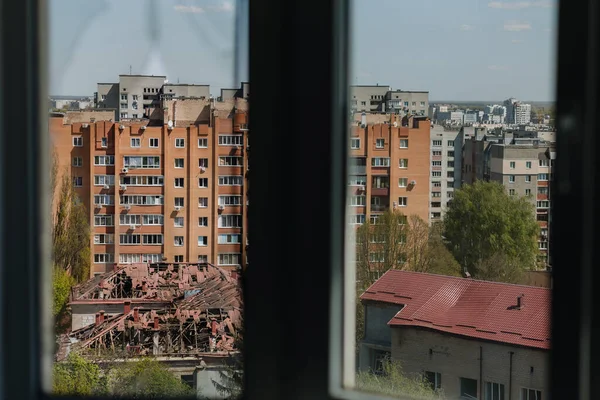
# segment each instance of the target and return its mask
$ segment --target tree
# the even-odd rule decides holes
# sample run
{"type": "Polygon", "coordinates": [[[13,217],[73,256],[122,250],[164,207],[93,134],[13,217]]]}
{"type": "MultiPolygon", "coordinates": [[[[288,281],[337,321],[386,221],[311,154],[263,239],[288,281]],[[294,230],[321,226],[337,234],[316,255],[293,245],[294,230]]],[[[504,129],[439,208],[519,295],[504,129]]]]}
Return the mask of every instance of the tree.
{"type": "Polygon", "coordinates": [[[536,242],[539,228],[535,218],[535,211],[530,199],[526,197],[509,196],[506,192],[504,186],[496,182],[477,181],[472,185],[466,185],[455,193],[454,199],[449,206],[444,219],[444,235],[449,243],[449,248],[457,260],[473,277],[514,283],[520,272],[534,267],[538,251],[536,242]]]}
{"type": "Polygon", "coordinates": [[[53,255],[54,263],[61,268],[68,272],[79,282],[88,278],[90,269],[90,228],[88,220],[87,212],[83,203],[75,192],[70,176],[65,172],[62,176],[58,201],[54,217],[53,232],[52,236],[53,244],[53,255]]]}
{"type": "Polygon", "coordinates": [[[53,268],[53,315],[55,318],[62,314],[65,309],[69,296],[71,288],[74,284],[74,279],[62,268],[55,266],[53,268]]]}
{"type": "Polygon", "coordinates": [[[243,357],[243,328],[241,328],[236,332],[235,342],[235,346],[239,353],[230,355],[232,362],[226,366],[225,371],[219,371],[219,381],[211,379],[218,393],[225,396],[229,399],[238,399],[242,397],[244,382],[244,374],[243,370],[244,366],[243,357]]]}
{"type": "Polygon", "coordinates": [[[105,382],[102,378],[101,370],[98,365],[86,360],[82,357],[74,353],[70,353],[64,362],[55,363],[53,366],[53,394],[58,395],[73,395],[86,396],[103,394],[106,391],[105,382]]]}
{"type": "Polygon", "coordinates": [[[405,269],[411,271],[444,275],[449,276],[461,276],[461,267],[447,247],[443,240],[441,224],[437,223],[430,226],[423,220],[417,216],[411,216],[409,219],[409,230],[407,244],[407,265],[405,269]]]}
{"type": "Polygon", "coordinates": [[[118,366],[112,368],[109,374],[108,383],[110,394],[115,397],[141,398],[189,397],[195,395],[193,389],[179,379],[167,369],[164,365],[153,359],[149,358],[144,358],[139,361],[125,362],[118,366]]]}
{"type": "Polygon", "coordinates": [[[392,397],[426,399],[445,399],[443,392],[432,388],[430,383],[425,379],[421,377],[409,377],[404,373],[400,362],[386,357],[382,362],[382,369],[381,373],[375,373],[371,371],[357,373],[356,377],[355,386],[357,390],[381,394],[392,397]]]}

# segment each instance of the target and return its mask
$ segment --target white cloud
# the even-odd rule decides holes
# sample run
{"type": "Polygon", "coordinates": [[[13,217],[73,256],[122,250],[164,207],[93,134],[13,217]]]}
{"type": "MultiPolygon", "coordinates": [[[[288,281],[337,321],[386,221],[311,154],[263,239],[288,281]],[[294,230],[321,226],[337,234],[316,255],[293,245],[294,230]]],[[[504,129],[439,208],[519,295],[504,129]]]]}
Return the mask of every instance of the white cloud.
{"type": "Polygon", "coordinates": [[[205,11],[204,9],[200,7],[195,6],[175,5],[177,6],[174,6],[175,11],[185,13],[204,13],[205,11]]]}
{"type": "Polygon", "coordinates": [[[460,26],[460,30],[463,31],[470,31],[475,29],[475,27],[471,25],[465,24],[464,24],[460,26]]]}
{"type": "Polygon", "coordinates": [[[224,1],[218,5],[212,6],[210,6],[206,7],[212,11],[219,12],[232,12],[236,9],[233,3],[228,1],[224,1]]]}
{"type": "Polygon", "coordinates": [[[529,8],[548,8],[555,7],[556,3],[549,1],[524,1],[514,2],[496,1],[492,1],[488,3],[488,8],[511,10],[519,10],[529,8]]]}
{"type": "Polygon", "coordinates": [[[504,30],[507,31],[518,32],[520,31],[531,30],[532,28],[529,22],[521,22],[513,20],[514,21],[509,21],[505,22],[504,26],[504,30]]]}
{"type": "Polygon", "coordinates": [[[509,67],[508,66],[500,65],[489,65],[488,68],[489,70],[496,71],[504,71],[509,69],[509,67]]]}

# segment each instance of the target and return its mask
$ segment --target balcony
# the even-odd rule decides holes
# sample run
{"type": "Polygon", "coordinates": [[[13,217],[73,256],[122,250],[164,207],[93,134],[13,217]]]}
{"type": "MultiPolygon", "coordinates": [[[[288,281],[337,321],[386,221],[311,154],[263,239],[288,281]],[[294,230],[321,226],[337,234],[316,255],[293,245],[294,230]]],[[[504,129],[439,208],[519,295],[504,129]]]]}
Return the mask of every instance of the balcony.
{"type": "Polygon", "coordinates": [[[367,173],[367,167],[364,165],[350,165],[348,169],[349,172],[347,173],[350,175],[366,175],[367,173]]]}
{"type": "Polygon", "coordinates": [[[438,155],[432,155],[431,160],[434,161],[442,161],[442,157],[444,156],[438,155]]]}
{"type": "Polygon", "coordinates": [[[376,204],[371,204],[370,209],[371,212],[383,212],[389,208],[390,207],[386,205],[376,204]]]}
{"type": "Polygon", "coordinates": [[[372,187],[371,192],[372,195],[375,196],[389,196],[389,188],[387,187],[382,187],[376,188],[378,187],[372,187]]]}

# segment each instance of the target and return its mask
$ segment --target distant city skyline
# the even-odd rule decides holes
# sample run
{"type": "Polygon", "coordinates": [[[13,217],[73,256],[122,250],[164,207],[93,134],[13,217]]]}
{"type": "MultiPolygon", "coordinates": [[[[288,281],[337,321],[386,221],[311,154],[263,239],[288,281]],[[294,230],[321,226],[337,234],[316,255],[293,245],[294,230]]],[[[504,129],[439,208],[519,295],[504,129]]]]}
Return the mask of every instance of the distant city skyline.
{"type": "MultiPolygon", "coordinates": [[[[352,56],[350,84],[387,85],[397,89],[430,91],[430,102],[455,101],[497,102],[510,97],[531,102],[554,102],[555,58],[557,10],[555,1],[500,1],[462,0],[458,2],[391,0],[354,0],[352,14],[352,56]]],[[[89,96],[96,92],[96,82],[117,82],[119,74],[139,74],[166,75],[171,82],[210,84],[212,95],[218,95],[219,89],[239,86],[234,72],[235,36],[235,0],[229,0],[142,0],[81,2],[77,0],[52,0],[49,5],[50,23],[50,81],[49,94],[55,95],[89,96]]],[[[238,80],[248,80],[247,73],[239,73],[238,80]]]]}

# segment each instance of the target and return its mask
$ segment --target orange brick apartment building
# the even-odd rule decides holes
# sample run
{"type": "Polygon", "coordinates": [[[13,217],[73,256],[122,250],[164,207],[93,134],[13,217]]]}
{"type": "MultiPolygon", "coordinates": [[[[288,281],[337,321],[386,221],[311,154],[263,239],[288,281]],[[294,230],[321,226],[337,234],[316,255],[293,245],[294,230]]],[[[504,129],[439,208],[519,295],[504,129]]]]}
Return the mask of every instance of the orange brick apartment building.
{"type": "Polygon", "coordinates": [[[417,215],[428,223],[430,219],[429,201],[430,189],[430,132],[431,124],[428,118],[419,116],[401,117],[395,114],[363,115],[358,114],[356,123],[350,128],[350,161],[349,181],[350,191],[351,223],[359,224],[369,220],[374,222],[381,213],[389,208],[401,211],[406,216],[417,215]]]}
{"type": "Polygon", "coordinates": [[[182,99],[163,102],[165,118],[158,126],[150,126],[147,120],[123,120],[115,123],[112,110],[51,116],[49,123],[49,132],[61,164],[72,177],[77,192],[88,209],[91,231],[92,275],[112,270],[116,264],[139,262],[208,262],[233,271],[246,266],[248,188],[247,181],[249,144],[247,103],[244,99],[216,102],[209,100],[182,99]]]}

